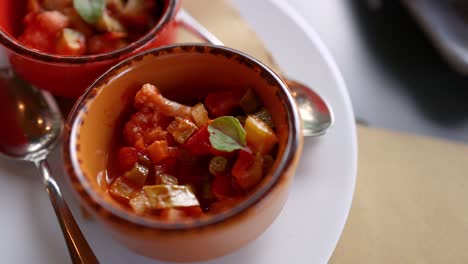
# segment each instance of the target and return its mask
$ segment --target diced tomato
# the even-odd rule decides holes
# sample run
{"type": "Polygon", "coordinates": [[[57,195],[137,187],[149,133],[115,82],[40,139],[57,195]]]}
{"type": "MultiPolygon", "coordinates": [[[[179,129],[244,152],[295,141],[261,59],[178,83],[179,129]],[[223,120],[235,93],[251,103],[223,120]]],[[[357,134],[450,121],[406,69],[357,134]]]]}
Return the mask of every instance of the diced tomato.
{"type": "Polygon", "coordinates": [[[200,128],[183,144],[184,148],[188,150],[191,153],[195,155],[206,155],[211,153],[211,145],[209,141],[209,133],[207,129],[207,126],[203,126],[205,127],[200,128]]]}
{"type": "Polygon", "coordinates": [[[251,167],[255,160],[255,155],[251,152],[243,150],[240,150],[239,153],[238,157],[232,169],[232,174],[235,175],[240,175],[247,174],[249,168],[251,167]]]}
{"type": "Polygon", "coordinates": [[[119,166],[122,171],[127,171],[131,169],[138,160],[140,156],[140,154],[137,149],[136,149],[132,147],[123,147],[119,150],[118,154],[118,158],[119,166]]]}
{"type": "Polygon", "coordinates": [[[207,128],[207,124],[197,130],[182,146],[192,154],[200,156],[202,155],[206,155],[210,154],[218,156],[229,156],[233,154],[228,152],[219,151],[213,148],[209,140],[210,135],[207,128]]]}
{"type": "Polygon", "coordinates": [[[257,184],[261,179],[263,175],[262,169],[263,165],[263,156],[258,153],[255,155],[247,151],[241,150],[231,172],[237,183],[243,190],[247,190],[251,188],[257,184]]]}
{"type": "Polygon", "coordinates": [[[18,38],[20,42],[32,48],[37,49],[41,51],[48,52],[53,52],[55,49],[55,43],[58,33],[68,26],[69,22],[67,17],[57,11],[47,11],[40,13],[31,13],[26,16],[24,20],[25,24],[25,29],[22,35],[18,38]]]}
{"type": "Polygon", "coordinates": [[[216,198],[220,199],[224,199],[228,198],[235,197],[238,193],[232,184],[232,177],[229,175],[224,174],[222,175],[217,175],[211,185],[212,191],[216,198]]]}
{"type": "Polygon", "coordinates": [[[209,113],[214,117],[217,117],[229,115],[233,115],[233,113],[240,105],[239,103],[242,96],[242,93],[230,91],[226,92],[212,93],[205,98],[204,104],[209,113]]]}

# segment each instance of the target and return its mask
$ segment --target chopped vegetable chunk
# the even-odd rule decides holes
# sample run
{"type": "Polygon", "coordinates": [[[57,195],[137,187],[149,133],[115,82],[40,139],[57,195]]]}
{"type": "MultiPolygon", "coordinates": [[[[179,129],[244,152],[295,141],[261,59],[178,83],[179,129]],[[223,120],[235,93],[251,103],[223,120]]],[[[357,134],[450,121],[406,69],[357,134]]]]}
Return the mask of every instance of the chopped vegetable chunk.
{"type": "Polygon", "coordinates": [[[194,123],[195,123],[197,127],[201,127],[205,125],[209,120],[207,111],[202,103],[199,103],[193,107],[192,108],[192,119],[194,123]]]}
{"type": "Polygon", "coordinates": [[[265,123],[271,128],[274,128],[274,124],[272,118],[270,114],[266,108],[262,108],[257,112],[253,115],[265,123]]]}
{"type": "Polygon", "coordinates": [[[123,25],[115,18],[109,15],[108,12],[104,12],[103,14],[96,24],[96,27],[99,31],[104,32],[124,32],[126,31],[123,25]]]}
{"type": "Polygon", "coordinates": [[[244,112],[244,113],[249,114],[253,113],[259,109],[262,105],[259,99],[252,89],[248,89],[246,93],[244,95],[240,100],[240,106],[244,112]]]}
{"type": "Polygon", "coordinates": [[[129,201],[129,204],[135,212],[136,213],[141,215],[144,214],[147,209],[151,207],[150,206],[149,200],[144,191],[140,191],[137,193],[133,194],[129,201]]]}
{"type": "Polygon", "coordinates": [[[156,175],[156,184],[159,185],[178,185],[178,179],[175,177],[169,174],[165,174],[164,173],[156,175]]]}
{"type": "Polygon", "coordinates": [[[174,138],[179,144],[182,144],[198,129],[196,125],[189,120],[184,118],[176,117],[172,123],[167,127],[167,130],[174,138]]]}
{"type": "Polygon", "coordinates": [[[159,209],[177,207],[183,207],[198,206],[199,202],[189,187],[180,185],[154,185],[150,186],[144,186],[143,189],[146,195],[148,196],[151,208],[155,209],[159,209]]]}
{"type": "Polygon", "coordinates": [[[232,174],[236,181],[242,189],[247,190],[251,189],[254,186],[260,181],[263,175],[263,156],[259,153],[255,155],[246,151],[240,151],[239,156],[232,170],[232,174]]]}
{"type": "Polygon", "coordinates": [[[266,154],[270,152],[276,144],[278,140],[276,135],[272,129],[264,122],[254,116],[249,116],[246,120],[245,126],[246,134],[246,138],[248,146],[252,148],[256,152],[258,152],[262,154],[266,154]]]}
{"type": "Polygon", "coordinates": [[[112,182],[109,189],[109,193],[116,198],[120,199],[129,200],[134,190],[130,185],[124,182],[122,178],[119,177],[112,182]]]}
{"type": "Polygon", "coordinates": [[[61,33],[55,47],[57,53],[64,55],[81,55],[85,54],[86,50],[85,43],[85,36],[81,32],[68,28],[64,28],[61,33]]]}
{"type": "Polygon", "coordinates": [[[169,150],[168,145],[166,141],[155,141],[146,149],[152,161],[155,163],[159,162],[169,157],[169,150]]]}
{"type": "Polygon", "coordinates": [[[125,173],[123,176],[124,177],[134,184],[138,186],[142,186],[145,182],[149,172],[148,168],[138,163],[135,163],[133,168],[125,173]]]}

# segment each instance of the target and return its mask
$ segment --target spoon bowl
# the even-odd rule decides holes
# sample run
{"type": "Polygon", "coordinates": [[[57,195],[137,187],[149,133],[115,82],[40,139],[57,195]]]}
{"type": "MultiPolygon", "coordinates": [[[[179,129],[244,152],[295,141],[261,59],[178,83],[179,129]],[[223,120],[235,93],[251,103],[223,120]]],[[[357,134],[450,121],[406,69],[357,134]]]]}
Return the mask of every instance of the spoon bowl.
{"type": "Polygon", "coordinates": [[[63,128],[63,124],[60,111],[53,98],[49,93],[36,89],[24,81],[15,76],[11,69],[0,69],[0,86],[2,95],[0,95],[3,110],[9,115],[0,115],[3,121],[9,123],[10,129],[2,131],[0,135],[0,153],[12,158],[25,160],[33,162],[45,158],[49,151],[53,149],[61,135],[63,128]]]}
{"type": "Polygon", "coordinates": [[[0,154],[6,157],[33,162],[40,171],[43,183],[47,190],[64,235],[70,254],[73,263],[99,263],[77,225],[64,199],[56,182],[52,176],[46,160],[47,156],[57,143],[62,133],[63,127],[63,122],[60,111],[52,96],[47,92],[38,90],[14,75],[12,69],[0,69],[0,122],[5,125],[0,131],[0,154]]]}
{"type": "Polygon", "coordinates": [[[319,136],[325,134],[329,128],[333,126],[334,122],[334,115],[330,106],[325,100],[310,88],[299,82],[287,78],[285,81],[289,88],[290,88],[298,106],[302,121],[304,136],[312,136],[310,137],[319,136]]]}

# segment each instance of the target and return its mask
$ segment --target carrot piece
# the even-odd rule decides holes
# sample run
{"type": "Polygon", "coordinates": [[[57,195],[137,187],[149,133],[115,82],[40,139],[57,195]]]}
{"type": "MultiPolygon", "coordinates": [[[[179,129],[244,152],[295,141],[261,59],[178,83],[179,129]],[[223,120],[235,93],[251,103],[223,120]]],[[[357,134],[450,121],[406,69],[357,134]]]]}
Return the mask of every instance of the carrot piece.
{"type": "Polygon", "coordinates": [[[153,163],[157,163],[169,157],[170,156],[169,149],[167,142],[168,141],[162,140],[160,141],[156,141],[152,144],[146,148],[146,150],[148,154],[153,162],[153,163]]]}

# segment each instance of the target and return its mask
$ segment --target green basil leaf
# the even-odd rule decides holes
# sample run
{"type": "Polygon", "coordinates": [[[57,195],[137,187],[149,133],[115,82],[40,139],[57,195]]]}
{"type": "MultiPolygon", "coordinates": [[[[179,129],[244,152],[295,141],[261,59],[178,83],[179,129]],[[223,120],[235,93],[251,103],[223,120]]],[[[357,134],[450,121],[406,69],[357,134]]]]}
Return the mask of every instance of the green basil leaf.
{"type": "Polygon", "coordinates": [[[106,1],[104,0],[74,0],[73,2],[75,10],[76,10],[83,20],[90,24],[93,24],[97,22],[102,16],[106,5],[106,1]]]}
{"type": "Polygon", "coordinates": [[[210,134],[209,139],[211,144],[214,149],[221,151],[231,152],[237,150],[243,149],[246,145],[246,133],[239,120],[234,117],[230,116],[225,116],[214,119],[208,126],[208,131],[210,134]]]}

